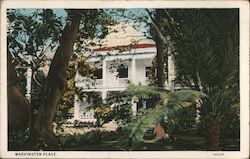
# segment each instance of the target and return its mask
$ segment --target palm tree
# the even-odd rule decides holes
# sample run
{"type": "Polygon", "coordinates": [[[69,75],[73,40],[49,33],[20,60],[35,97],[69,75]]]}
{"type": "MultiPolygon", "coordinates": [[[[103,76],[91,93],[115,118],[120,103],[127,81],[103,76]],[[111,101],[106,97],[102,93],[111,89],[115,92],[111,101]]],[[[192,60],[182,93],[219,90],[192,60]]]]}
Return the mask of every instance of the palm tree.
{"type": "Polygon", "coordinates": [[[223,119],[233,108],[239,106],[239,13],[238,9],[191,9],[187,10],[165,10],[166,23],[171,26],[167,27],[168,32],[175,33],[170,35],[173,42],[174,40],[175,54],[175,62],[177,69],[177,77],[176,82],[205,93],[208,97],[201,105],[201,120],[206,130],[207,150],[219,150],[220,126],[223,119]]]}

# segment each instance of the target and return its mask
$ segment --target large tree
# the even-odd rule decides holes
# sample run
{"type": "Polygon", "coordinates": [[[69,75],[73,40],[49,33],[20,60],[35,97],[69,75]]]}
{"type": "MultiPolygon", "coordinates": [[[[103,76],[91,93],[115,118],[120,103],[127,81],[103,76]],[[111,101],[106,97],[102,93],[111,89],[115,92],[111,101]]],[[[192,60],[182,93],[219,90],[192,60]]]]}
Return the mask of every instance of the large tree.
{"type": "Polygon", "coordinates": [[[42,138],[48,145],[57,146],[58,142],[55,135],[53,131],[53,124],[52,124],[55,111],[57,105],[63,94],[66,87],[66,69],[68,65],[69,60],[72,54],[73,47],[76,40],[79,27],[81,18],[79,10],[68,10],[68,18],[60,40],[60,43],[55,54],[51,64],[47,78],[45,84],[43,92],[43,96],[41,105],[37,119],[35,122],[32,136],[35,141],[39,138],[42,138]]]}
{"type": "MultiPolygon", "coordinates": [[[[151,70],[150,80],[150,84],[158,87],[163,88],[165,87],[165,82],[167,78],[166,75],[168,71],[168,52],[169,44],[167,36],[165,36],[164,11],[163,9],[146,9],[128,10],[122,9],[117,11],[115,10],[113,14],[132,24],[134,24],[133,26],[136,30],[140,30],[142,33],[141,37],[142,38],[138,40],[145,39],[150,39],[154,41],[156,45],[156,56],[152,63],[153,66],[151,70]],[[144,28],[142,32],[142,28],[142,27],[144,28]]],[[[155,134],[157,138],[161,138],[162,139],[166,138],[166,133],[162,126],[162,124],[158,123],[157,122],[155,129],[155,134]]]]}
{"type": "Polygon", "coordinates": [[[152,37],[152,38],[156,44],[156,50],[157,48],[156,55],[156,86],[160,87],[164,87],[165,83],[164,67],[164,63],[167,61],[164,58],[164,54],[168,53],[167,52],[167,46],[166,48],[167,42],[166,38],[167,39],[163,34],[164,30],[164,26],[163,19],[164,19],[163,10],[161,9],[155,9],[155,10],[151,12],[148,10],[147,9],[148,14],[151,18],[150,26],[149,30],[152,37]]]}
{"type": "MultiPolygon", "coordinates": [[[[42,92],[40,96],[41,100],[39,104],[38,116],[32,121],[30,129],[31,133],[30,137],[32,145],[41,140],[46,144],[50,146],[57,146],[58,142],[53,131],[53,121],[57,106],[62,97],[67,86],[67,69],[69,61],[78,59],[80,55],[84,51],[88,51],[90,46],[91,47],[98,45],[99,41],[109,33],[108,29],[109,25],[113,25],[116,24],[104,9],[89,9],[85,10],[67,10],[68,16],[65,26],[59,39],[59,43],[51,63],[48,74],[43,86],[42,92]],[[73,59],[72,57],[73,51],[75,55],[73,59]]],[[[53,42],[49,35],[45,34],[41,30],[42,26],[38,25],[36,19],[32,19],[33,17],[28,15],[27,16],[16,16],[14,12],[10,12],[8,17],[12,20],[9,23],[10,32],[8,38],[8,43],[12,51],[8,51],[8,55],[12,55],[16,61],[19,59],[18,53],[22,55],[30,54],[36,56],[45,56],[40,54],[48,48],[52,52],[52,46],[47,42],[53,42]],[[39,26],[40,30],[34,29],[33,22],[39,26]],[[23,39],[22,35],[18,35],[21,30],[26,37],[23,39]],[[15,35],[20,38],[17,42],[15,39],[15,35]],[[28,44],[26,47],[25,43],[28,38],[28,44]],[[26,48],[34,48],[27,51],[26,48]],[[23,23],[27,25],[26,29],[23,23]],[[40,39],[38,35],[42,36],[40,39]],[[22,21],[19,21],[21,17],[22,21]],[[31,26],[33,30],[30,30],[31,26]]],[[[51,21],[51,18],[48,18],[43,21],[45,26],[49,31],[51,28],[45,24],[48,23],[51,25],[57,25],[57,21],[51,21]]],[[[83,72],[86,68],[78,66],[79,72],[83,72]]],[[[8,67],[8,72],[13,73],[15,73],[13,68],[11,72],[11,67],[8,67]]],[[[46,10],[46,13],[52,13],[51,10],[46,10]]],[[[8,100],[11,101],[12,97],[8,95],[8,100]]],[[[23,65],[26,61],[21,61],[20,64],[23,65]]],[[[19,103],[15,103],[14,108],[19,103]]],[[[32,106],[34,103],[30,102],[32,106]]],[[[42,20],[38,20],[39,23],[42,20]]],[[[9,112],[10,115],[13,112],[9,112]]],[[[43,62],[42,59],[39,60],[43,62]]],[[[10,111],[14,109],[9,109],[10,111]]],[[[27,65],[26,67],[31,66],[27,65]]],[[[24,110],[28,112],[30,111],[24,110]]]]}
{"type": "MultiPolygon", "coordinates": [[[[156,77],[155,81],[155,85],[159,87],[164,88],[166,79],[165,75],[167,70],[163,68],[168,65],[168,47],[169,43],[166,36],[164,36],[164,31],[165,33],[164,26],[165,28],[164,23],[163,19],[164,19],[163,9],[154,9],[151,11],[148,9],[146,9],[147,13],[150,18],[152,20],[148,22],[150,27],[149,26],[149,31],[152,37],[152,38],[156,44],[156,54],[155,63],[156,73],[155,77],[156,77]]],[[[161,139],[165,139],[166,137],[166,133],[163,127],[162,128],[163,122],[160,122],[156,124],[155,131],[156,137],[161,139]]],[[[152,73],[154,74],[154,70],[152,73]]]]}

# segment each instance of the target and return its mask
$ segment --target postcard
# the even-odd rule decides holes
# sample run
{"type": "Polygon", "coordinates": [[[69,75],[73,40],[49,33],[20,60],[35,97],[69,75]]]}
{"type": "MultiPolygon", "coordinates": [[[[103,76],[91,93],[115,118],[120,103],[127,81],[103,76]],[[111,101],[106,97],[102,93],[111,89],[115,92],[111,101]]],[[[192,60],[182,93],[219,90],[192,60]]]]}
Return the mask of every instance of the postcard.
{"type": "Polygon", "coordinates": [[[170,1],[166,0],[152,1],[142,0],[134,1],[96,0],[92,1],[32,0],[3,0],[1,4],[1,58],[0,67],[1,91],[0,140],[1,144],[0,158],[7,158],[249,158],[249,1],[170,1]]]}

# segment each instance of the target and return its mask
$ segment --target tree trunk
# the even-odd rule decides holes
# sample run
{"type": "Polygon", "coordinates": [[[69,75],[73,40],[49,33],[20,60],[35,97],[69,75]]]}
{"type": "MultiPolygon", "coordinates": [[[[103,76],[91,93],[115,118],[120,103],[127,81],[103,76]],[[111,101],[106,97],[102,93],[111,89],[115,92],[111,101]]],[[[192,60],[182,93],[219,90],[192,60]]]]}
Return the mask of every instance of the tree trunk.
{"type": "Polygon", "coordinates": [[[32,73],[31,74],[31,78],[30,89],[31,87],[30,94],[30,112],[31,114],[30,119],[31,117],[30,125],[30,129],[29,133],[30,131],[30,136],[32,136],[33,128],[35,119],[34,110],[34,101],[33,103],[34,97],[33,99],[34,93],[33,94],[34,88],[34,83],[33,79],[34,71],[35,70],[31,69],[32,73]]]}
{"type": "MultiPolygon", "coordinates": [[[[156,44],[157,53],[156,54],[156,67],[157,71],[156,74],[156,85],[159,87],[164,87],[165,82],[164,73],[164,45],[165,45],[163,37],[156,31],[155,35],[153,35],[153,38],[156,44]]],[[[161,123],[160,122],[156,124],[154,131],[156,138],[161,139],[166,139],[166,133],[161,123]]],[[[162,10],[160,9],[156,9],[155,16],[155,21],[158,28],[161,32],[163,30],[162,27],[163,29],[162,21],[163,23],[162,16],[162,10]]]]}
{"type": "Polygon", "coordinates": [[[158,122],[155,127],[154,130],[154,132],[156,139],[164,140],[167,139],[167,136],[165,131],[160,122],[158,122]]]}
{"type": "Polygon", "coordinates": [[[164,51],[164,44],[162,40],[159,36],[156,35],[155,39],[157,52],[156,57],[156,64],[157,62],[156,69],[157,67],[156,78],[157,78],[156,83],[158,87],[164,87],[165,80],[164,75],[164,55],[163,57],[164,51]]]}
{"type": "MultiPolygon", "coordinates": [[[[160,33],[156,33],[154,37],[154,40],[156,44],[157,53],[156,56],[156,66],[157,70],[156,75],[157,79],[156,83],[158,87],[164,87],[165,80],[164,75],[164,43],[164,39],[158,34],[160,33]]],[[[160,9],[156,9],[155,18],[156,24],[160,30],[161,32],[163,29],[162,25],[163,27],[162,21],[163,23],[162,16],[162,10],[160,9]]]]}
{"type": "Polygon", "coordinates": [[[13,132],[21,130],[22,131],[24,131],[28,124],[30,120],[30,106],[27,102],[26,99],[23,94],[17,77],[16,71],[11,61],[11,58],[8,52],[7,57],[8,59],[7,64],[7,88],[8,116],[8,132],[9,134],[13,132]]]}
{"type": "Polygon", "coordinates": [[[207,149],[209,151],[218,151],[219,149],[219,142],[220,126],[220,122],[218,118],[218,117],[211,115],[207,115],[205,118],[205,125],[207,129],[206,139],[207,149]]]}
{"type": "Polygon", "coordinates": [[[60,43],[57,49],[51,64],[50,68],[45,84],[43,92],[42,100],[37,119],[34,124],[32,140],[36,143],[38,139],[42,139],[47,145],[51,147],[58,146],[58,141],[54,132],[53,131],[53,120],[54,114],[56,110],[56,107],[64,92],[67,85],[66,82],[66,69],[68,65],[68,62],[72,54],[73,47],[76,40],[79,27],[80,23],[80,14],[78,10],[68,10],[68,14],[69,14],[67,22],[60,39],[60,43]]]}
{"type": "MultiPolygon", "coordinates": [[[[157,52],[156,57],[156,70],[157,68],[156,76],[156,85],[159,87],[164,87],[165,80],[164,75],[164,55],[163,57],[164,51],[164,43],[162,39],[161,39],[159,35],[156,35],[155,38],[157,52]]],[[[156,124],[154,131],[155,135],[157,139],[165,139],[167,138],[166,133],[161,123],[162,122],[160,122],[156,124]]]]}

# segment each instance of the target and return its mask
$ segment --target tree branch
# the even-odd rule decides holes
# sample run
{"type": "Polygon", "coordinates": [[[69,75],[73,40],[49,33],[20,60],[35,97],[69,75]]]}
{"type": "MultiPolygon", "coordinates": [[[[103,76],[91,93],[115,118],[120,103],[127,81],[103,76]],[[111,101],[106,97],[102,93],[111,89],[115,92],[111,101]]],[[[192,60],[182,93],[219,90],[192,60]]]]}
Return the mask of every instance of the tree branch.
{"type": "Polygon", "coordinates": [[[152,22],[153,27],[154,27],[156,32],[158,33],[160,37],[164,42],[166,45],[168,43],[167,40],[163,34],[161,30],[158,26],[154,20],[154,19],[151,14],[149,10],[147,9],[145,9],[149,16],[152,22]]]}

